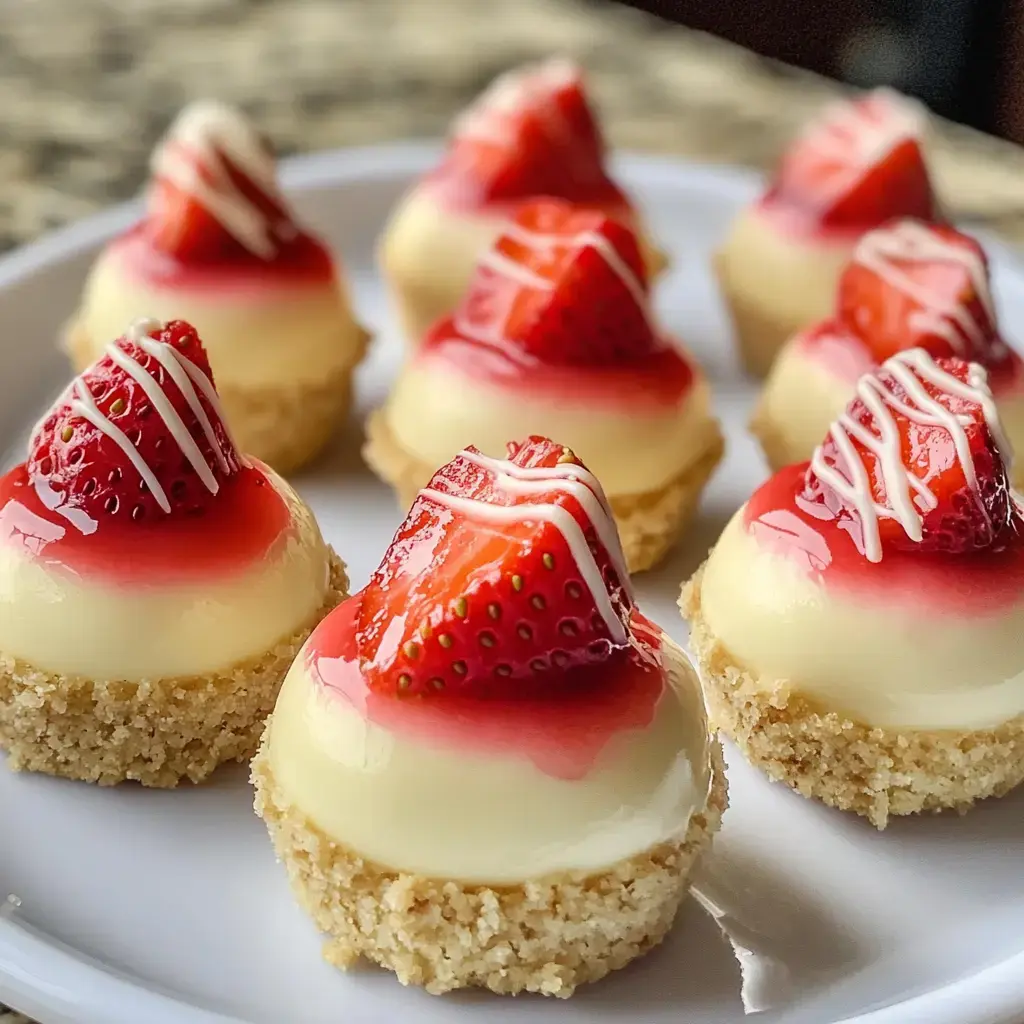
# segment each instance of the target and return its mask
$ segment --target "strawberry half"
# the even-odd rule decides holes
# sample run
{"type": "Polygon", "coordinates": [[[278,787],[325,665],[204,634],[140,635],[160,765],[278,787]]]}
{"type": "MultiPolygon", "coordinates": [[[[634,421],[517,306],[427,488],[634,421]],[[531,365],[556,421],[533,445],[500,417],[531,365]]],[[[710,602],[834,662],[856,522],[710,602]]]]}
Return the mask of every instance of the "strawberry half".
{"type": "Polygon", "coordinates": [[[922,347],[935,356],[958,356],[988,365],[1007,352],[997,333],[989,284],[988,261],[978,242],[948,226],[902,220],[866,234],[860,241],[852,259],[840,278],[837,301],[839,318],[865,342],[880,363],[901,350],[922,347]]]}
{"type": "Polygon", "coordinates": [[[482,256],[463,303],[453,318],[457,332],[471,339],[482,341],[547,364],[602,365],[638,357],[660,346],[647,313],[648,293],[644,265],[635,233],[620,223],[595,211],[583,210],[558,200],[544,199],[527,202],[489,251],[482,256]]]}
{"type": "Polygon", "coordinates": [[[119,338],[99,361],[76,378],[33,433],[27,465],[31,481],[59,507],[80,510],[95,521],[115,520],[139,523],[204,512],[223,483],[239,472],[240,460],[216,404],[205,392],[203,377],[213,392],[209,360],[194,328],[182,320],[163,325],[145,323],[139,333],[119,338]],[[148,350],[163,345],[179,354],[162,360],[148,350]],[[162,397],[155,403],[140,381],[162,397]],[[188,382],[182,391],[175,377],[188,382]],[[166,400],[174,413],[160,408],[166,400]],[[152,474],[150,483],[140,466],[152,474]]]}
{"type": "Polygon", "coordinates": [[[937,219],[936,201],[921,146],[922,124],[916,106],[888,90],[876,90],[863,97],[834,105],[790,147],[780,164],[770,195],[808,213],[821,227],[863,231],[896,217],[905,216],[931,220],[937,219]]]}
{"type": "Polygon", "coordinates": [[[199,103],[185,109],[156,150],[152,160],[153,180],[148,194],[146,226],[155,247],[182,261],[212,261],[228,259],[250,252],[268,260],[298,233],[296,226],[279,193],[273,155],[267,143],[240,113],[217,104],[199,103]]]}
{"type": "Polygon", "coordinates": [[[469,183],[480,202],[502,202],[546,194],[582,203],[623,204],[626,199],[604,169],[605,145],[586,97],[580,69],[559,59],[540,65],[516,70],[499,77],[489,89],[456,120],[449,155],[441,174],[455,174],[469,183]]]}
{"type": "Polygon", "coordinates": [[[490,460],[470,447],[440,470],[418,497],[380,565],[363,592],[356,640],[364,679],[371,690],[391,695],[433,697],[445,694],[476,697],[515,698],[558,692],[582,682],[585,667],[606,661],[614,651],[627,647],[633,601],[614,524],[599,485],[569,450],[544,438],[534,437],[509,447],[509,461],[490,460]]]}
{"type": "Polygon", "coordinates": [[[868,560],[879,561],[885,548],[958,554],[989,548],[1005,537],[1015,519],[1004,453],[1009,454],[981,368],[958,359],[934,359],[921,349],[901,353],[860,379],[858,394],[815,453],[807,472],[805,497],[824,506],[859,536],[868,560]]]}

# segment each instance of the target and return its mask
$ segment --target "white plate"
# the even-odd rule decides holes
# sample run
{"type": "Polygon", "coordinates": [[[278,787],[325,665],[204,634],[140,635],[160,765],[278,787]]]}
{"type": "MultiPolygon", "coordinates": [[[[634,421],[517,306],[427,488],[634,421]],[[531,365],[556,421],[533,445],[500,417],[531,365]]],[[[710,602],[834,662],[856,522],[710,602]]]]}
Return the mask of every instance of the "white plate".
{"type": "MultiPolygon", "coordinates": [[[[253,816],[244,770],[227,769],[209,786],[160,793],[130,786],[110,790],[0,771],[0,894],[17,893],[22,907],[0,921],[0,998],[50,1024],[378,1024],[462,1024],[483,1019],[496,1024],[642,1021],[646,1024],[728,1024],[742,1019],[736,963],[711,921],[690,903],[669,942],[637,964],[564,1003],[526,996],[512,1001],[475,993],[435,999],[371,968],[342,976],[319,960],[319,937],[292,900],[261,823],[253,816]]],[[[863,821],[815,805],[765,781],[730,751],[731,806],[716,848],[721,864],[740,879],[756,925],[773,934],[798,986],[794,1003],[761,1019],[798,1024],[853,1020],[868,1024],[987,1024],[1017,1020],[1024,1009],[1024,887],[1020,865],[1024,825],[1024,793],[987,804],[967,816],[897,821],[881,836],[863,821]]],[[[728,456],[708,491],[701,520],[668,566],[642,578],[639,589],[645,609],[681,641],[686,633],[674,607],[680,581],[697,565],[725,521],[765,474],[744,426],[754,389],[737,374],[723,317],[707,268],[708,253],[734,211],[757,187],[750,174],[628,156],[621,161],[622,178],[640,197],[675,261],[658,299],[669,325],[687,339],[711,377],[729,438],[728,456]]],[[[68,372],[52,346],[57,328],[73,306],[90,254],[135,214],[124,207],[76,226],[0,262],[0,449],[13,445],[68,372]]],[[[289,166],[287,177],[302,213],[343,249],[361,314],[381,335],[360,377],[361,407],[380,401],[400,354],[371,261],[375,236],[402,187],[433,160],[434,148],[415,144],[302,158],[289,166]]],[[[349,564],[356,587],[366,581],[401,518],[389,493],[359,464],[353,435],[319,470],[299,480],[328,537],[349,564]]],[[[1024,324],[1024,281],[1008,253],[996,253],[996,290],[1010,325],[1024,324]]]]}

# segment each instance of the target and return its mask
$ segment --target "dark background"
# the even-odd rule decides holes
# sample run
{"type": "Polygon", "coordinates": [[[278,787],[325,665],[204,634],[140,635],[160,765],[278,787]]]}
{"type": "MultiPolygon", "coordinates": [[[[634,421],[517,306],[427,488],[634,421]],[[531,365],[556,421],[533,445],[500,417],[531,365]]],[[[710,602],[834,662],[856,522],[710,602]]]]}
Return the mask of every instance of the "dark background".
{"type": "Polygon", "coordinates": [[[767,55],[859,86],[888,85],[922,99],[935,113],[1018,142],[1024,142],[1024,0],[659,0],[631,4],[682,24],[713,33],[767,55]]]}

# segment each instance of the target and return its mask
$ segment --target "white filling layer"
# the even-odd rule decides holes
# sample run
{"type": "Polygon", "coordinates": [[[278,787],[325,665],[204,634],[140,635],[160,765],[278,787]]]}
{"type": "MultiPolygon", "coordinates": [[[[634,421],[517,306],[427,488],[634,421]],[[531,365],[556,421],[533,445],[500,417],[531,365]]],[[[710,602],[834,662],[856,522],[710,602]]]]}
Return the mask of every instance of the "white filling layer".
{"type": "Polygon", "coordinates": [[[609,497],[643,494],[662,488],[705,455],[718,429],[711,413],[711,392],[705,380],[698,376],[677,407],[653,405],[644,410],[599,408],[493,386],[474,377],[464,377],[450,363],[436,359],[413,359],[402,368],[385,408],[386,421],[397,444],[421,463],[437,468],[451,460],[462,448],[472,444],[491,457],[504,457],[507,442],[536,434],[550,437],[571,448],[596,476],[609,497]]]}
{"type": "Polygon", "coordinates": [[[744,526],[743,508],[732,518],[708,559],[701,590],[703,615],[711,632],[769,691],[781,683],[820,703],[822,707],[869,725],[926,729],[977,729],[997,726],[1024,712],[1024,599],[990,616],[957,618],[904,602],[852,598],[834,587],[828,590],[794,563],[763,548],[744,526]]]}
{"type": "Polygon", "coordinates": [[[283,481],[268,472],[272,480],[289,498],[292,522],[270,557],[225,578],[204,578],[200,572],[190,581],[162,585],[93,581],[31,555],[20,545],[0,542],[0,651],[46,672],[83,676],[91,679],[136,681],[209,674],[265,653],[307,623],[324,601],[329,575],[328,551],[311,512],[283,481]]]}
{"type": "Polygon", "coordinates": [[[164,321],[183,318],[196,328],[206,347],[217,386],[254,387],[311,384],[356,362],[362,352],[363,336],[343,287],[336,282],[267,288],[256,278],[251,288],[226,290],[161,287],[149,284],[125,267],[117,245],[100,255],[88,279],[73,329],[83,333],[93,346],[93,357],[99,359],[108,343],[123,334],[130,323],[144,316],[164,321]]]}
{"type": "Polygon", "coordinates": [[[663,694],[650,727],[613,736],[588,775],[573,782],[544,774],[526,758],[508,753],[472,753],[393,733],[367,720],[348,701],[313,680],[301,655],[287,677],[269,726],[269,757],[276,781],[289,799],[335,840],[382,866],[423,875],[479,883],[514,883],[560,872],[600,870],[684,832],[692,815],[705,807],[709,783],[707,725],[697,679],[679,648],[667,650],[672,686],[663,694]]]}

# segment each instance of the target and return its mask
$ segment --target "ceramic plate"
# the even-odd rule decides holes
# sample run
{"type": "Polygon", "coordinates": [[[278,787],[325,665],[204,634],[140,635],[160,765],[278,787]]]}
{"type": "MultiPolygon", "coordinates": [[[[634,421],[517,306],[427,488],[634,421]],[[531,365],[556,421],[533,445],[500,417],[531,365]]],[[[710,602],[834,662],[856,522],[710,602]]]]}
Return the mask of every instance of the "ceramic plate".
{"type": "MultiPolygon", "coordinates": [[[[318,935],[293,903],[240,768],[221,771],[210,785],[162,793],[129,786],[108,790],[0,770],[0,898],[14,892],[21,905],[0,914],[0,999],[51,1024],[380,1024],[466,1024],[483,1019],[494,1024],[679,1024],[726,1024],[744,1019],[736,960],[711,919],[689,901],[670,940],[646,958],[566,1002],[472,994],[438,998],[399,985],[391,974],[369,968],[342,975],[320,961],[318,935]]],[[[731,805],[716,847],[716,863],[730,879],[744,913],[790,969],[794,998],[760,1019],[787,1024],[992,1024],[1017,1020],[1024,1009],[1024,792],[958,816],[897,821],[881,836],[863,821],[808,802],[759,776],[730,750],[731,805]]],[[[707,268],[709,253],[736,209],[754,194],[758,181],[743,172],[626,156],[618,170],[640,200],[675,262],[657,297],[669,327],[687,340],[712,380],[729,452],[706,495],[700,521],[669,563],[638,583],[642,607],[681,642],[687,638],[675,606],[680,581],[696,567],[730,515],[766,474],[744,426],[755,392],[735,368],[727,327],[707,268]]],[[[0,446],[15,456],[25,431],[68,372],[53,343],[60,324],[71,311],[91,257],[100,244],[134,217],[135,209],[121,207],[0,260],[0,446]]],[[[437,155],[433,146],[409,145],[315,156],[290,163],[286,177],[302,214],[340,247],[351,273],[360,316],[379,332],[372,356],[359,374],[361,411],[382,400],[401,354],[372,261],[374,240],[399,193],[437,155]]],[[[402,518],[389,492],[361,466],[355,427],[320,466],[297,480],[331,543],[349,563],[354,587],[362,586],[402,518]]],[[[1024,278],[1007,252],[994,251],[996,289],[1010,332],[1024,325],[1024,278]]]]}

